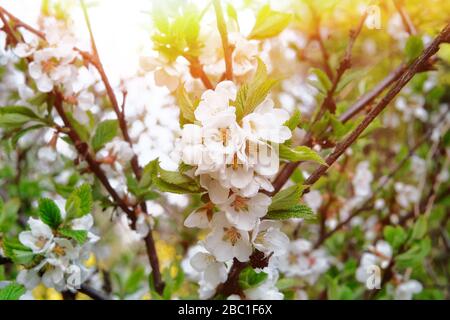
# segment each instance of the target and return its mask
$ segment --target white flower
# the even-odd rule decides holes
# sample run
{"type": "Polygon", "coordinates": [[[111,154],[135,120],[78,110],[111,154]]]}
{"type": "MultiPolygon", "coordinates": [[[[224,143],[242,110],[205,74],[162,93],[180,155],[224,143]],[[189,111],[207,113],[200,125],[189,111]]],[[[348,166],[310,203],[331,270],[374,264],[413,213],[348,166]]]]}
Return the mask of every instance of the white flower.
{"type": "Polygon", "coordinates": [[[78,248],[74,246],[70,240],[62,238],[55,238],[54,240],[55,244],[53,248],[46,257],[47,261],[50,265],[59,267],[64,268],[69,266],[71,260],[73,260],[77,258],[79,254],[78,248]]]}
{"type": "Polygon", "coordinates": [[[206,249],[214,255],[218,261],[224,262],[236,258],[242,262],[248,261],[252,251],[252,247],[249,241],[249,236],[248,232],[239,229],[228,222],[224,213],[215,213],[213,220],[213,231],[206,237],[205,244],[206,249]]]}
{"type": "Polygon", "coordinates": [[[308,241],[303,239],[297,239],[299,240],[292,241],[289,246],[289,251],[283,256],[279,257],[279,268],[281,272],[285,273],[286,276],[298,276],[304,278],[308,283],[312,284],[316,282],[319,276],[328,270],[329,266],[328,257],[323,249],[313,250],[312,244],[308,241]]]}
{"type": "Polygon", "coordinates": [[[193,256],[190,262],[193,268],[199,272],[202,272],[204,281],[208,282],[212,286],[216,286],[221,283],[225,282],[227,278],[227,270],[225,264],[222,262],[217,261],[213,255],[203,252],[199,252],[193,256]]]}
{"type": "Polygon", "coordinates": [[[358,164],[356,170],[355,176],[353,178],[352,182],[354,189],[355,195],[358,197],[365,197],[370,196],[371,192],[371,183],[373,179],[373,175],[369,168],[369,161],[363,161],[358,164]]]}
{"type": "Polygon", "coordinates": [[[264,272],[268,274],[267,279],[262,283],[256,287],[244,290],[245,297],[250,300],[283,300],[284,296],[278,289],[276,285],[278,278],[278,272],[274,269],[269,266],[261,270],[256,269],[255,272],[264,272]]]}
{"type": "Polygon", "coordinates": [[[204,125],[208,125],[211,120],[215,118],[231,117],[235,116],[235,108],[230,105],[230,100],[233,101],[236,99],[237,89],[234,83],[230,81],[223,81],[218,84],[214,90],[207,90],[202,94],[201,101],[195,111],[195,115],[196,119],[200,121],[204,125]]]}
{"type": "Polygon", "coordinates": [[[214,212],[213,211],[213,206],[210,202],[204,206],[198,209],[193,211],[186,219],[184,222],[184,226],[188,227],[189,228],[206,228],[210,227],[214,212]]]}
{"type": "Polygon", "coordinates": [[[28,289],[33,289],[40,283],[41,279],[38,272],[40,270],[30,269],[24,269],[19,272],[16,279],[17,282],[23,285],[28,289]]]}
{"type": "Polygon", "coordinates": [[[422,291],[423,287],[421,283],[415,280],[409,280],[407,281],[402,283],[396,287],[395,292],[395,299],[398,300],[411,300],[414,294],[420,293],[422,291]]]}
{"type": "Polygon", "coordinates": [[[414,204],[417,203],[420,199],[420,194],[419,190],[415,187],[411,185],[407,185],[400,182],[396,182],[394,186],[396,193],[397,191],[396,199],[400,206],[406,209],[408,208],[410,204],[414,204]]]}
{"type": "Polygon", "coordinates": [[[181,141],[180,147],[182,151],[181,158],[184,163],[190,165],[200,165],[203,160],[205,148],[203,145],[203,128],[197,125],[193,124],[185,124],[182,130],[181,141]]]}
{"type": "Polygon", "coordinates": [[[29,65],[29,74],[36,82],[39,91],[44,92],[49,92],[53,89],[54,85],[62,84],[68,82],[76,78],[76,67],[71,64],[76,55],[74,51],[66,52],[61,47],[53,48],[48,47],[41,50],[36,51],[33,56],[33,61],[29,65]]]}
{"type": "Polygon", "coordinates": [[[303,198],[306,204],[315,212],[317,212],[321,206],[322,204],[322,198],[321,193],[317,190],[312,190],[304,195],[303,198]]]}
{"type": "Polygon", "coordinates": [[[19,234],[19,239],[22,244],[32,249],[33,253],[38,254],[44,253],[52,249],[53,245],[53,234],[51,228],[40,220],[38,219],[31,218],[27,221],[30,227],[30,231],[24,231],[19,234]]]}
{"type": "Polygon", "coordinates": [[[90,231],[94,224],[93,216],[91,214],[87,214],[82,217],[77,219],[73,219],[71,222],[72,229],[75,230],[83,230],[88,231],[88,242],[93,243],[98,241],[99,237],[94,234],[90,231]]]}
{"type": "Polygon", "coordinates": [[[158,56],[157,58],[149,56],[145,56],[140,58],[140,65],[143,70],[147,72],[154,72],[154,78],[156,86],[166,87],[171,92],[175,91],[181,83],[182,68],[180,64],[176,62],[170,62],[162,56],[158,56]]]}
{"type": "Polygon", "coordinates": [[[255,196],[251,198],[246,198],[234,193],[230,197],[227,201],[219,206],[220,209],[225,212],[227,218],[230,223],[238,227],[239,229],[249,231],[253,229],[259,219],[266,215],[268,208],[271,203],[271,198],[262,193],[259,193],[255,196]]]}
{"type": "Polygon", "coordinates": [[[392,257],[392,249],[390,245],[385,241],[379,240],[374,247],[369,247],[370,252],[366,252],[362,254],[360,261],[360,265],[356,271],[356,278],[360,283],[365,283],[370,275],[368,267],[369,268],[376,266],[380,267],[384,269],[388,267],[389,264],[392,257]]]}
{"type": "Polygon", "coordinates": [[[271,99],[267,99],[259,105],[251,114],[245,116],[242,121],[243,123],[243,128],[248,135],[250,140],[255,141],[268,141],[276,143],[282,143],[291,138],[292,134],[290,129],[283,124],[289,119],[289,114],[286,110],[279,108],[274,108],[274,103],[271,99]]]}
{"type": "Polygon", "coordinates": [[[37,37],[29,32],[25,30],[21,31],[21,32],[24,39],[24,42],[19,42],[13,50],[13,53],[17,56],[21,58],[29,57],[30,56],[35,52],[39,44],[39,41],[37,37]]]}
{"type": "Polygon", "coordinates": [[[256,249],[268,255],[273,254],[274,257],[285,255],[288,249],[289,243],[289,238],[280,230],[281,224],[274,221],[265,220],[259,222],[255,228],[252,233],[252,242],[256,249]]]}

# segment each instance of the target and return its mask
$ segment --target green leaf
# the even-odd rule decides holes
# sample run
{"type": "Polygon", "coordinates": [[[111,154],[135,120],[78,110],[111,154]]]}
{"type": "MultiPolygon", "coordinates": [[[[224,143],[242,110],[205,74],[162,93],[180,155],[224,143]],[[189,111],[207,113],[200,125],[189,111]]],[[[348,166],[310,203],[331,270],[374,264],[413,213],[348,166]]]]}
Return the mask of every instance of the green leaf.
{"type": "Polygon", "coordinates": [[[292,149],[284,144],[280,144],[279,147],[279,156],[281,160],[297,162],[302,161],[310,161],[318,163],[322,165],[327,165],[326,163],[318,153],[308,147],[304,146],[299,146],[292,149]]]}
{"type": "Polygon", "coordinates": [[[408,38],[408,39],[405,46],[405,54],[408,61],[409,62],[413,61],[415,59],[420,55],[424,48],[424,45],[422,40],[419,36],[413,35],[408,38]]]}
{"type": "Polygon", "coordinates": [[[258,59],[258,64],[257,69],[255,75],[253,79],[250,83],[242,85],[238,91],[236,100],[234,104],[236,108],[237,119],[240,120],[246,115],[252,113],[266,98],[270,91],[279,81],[269,78],[267,73],[267,69],[264,63],[261,59],[258,59]]]}
{"type": "Polygon", "coordinates": [[[1,289],[0,290],[0,300],[17,300],[26,292],[26,288],[22,285],[17,283],[12,283],[1,289]]]}
{"type": "MultiPolygon", "coordinates": [[[[80,137],[82,141],[88,141],[90,136],[90,131],[86,126],[81,123],[74,117],[72,113],[68,112],[67,115],[68,118],[72,126],[80,137]]],[[[71,139],[67,140],[70,141],[70,140],[71,139]]]]}
{"type": "Polygon", "coordinates": [[[189,177],[176,171],[168,171],[161,168],[159,168],[159,177],[166,182],[172,184],[179,185],[192,182],[192,179],[189,177]]]}
{"type": "Polygon", "coordinates": [[[191,100],[188,94],[185,89],[183,84],[181,84],[176,91],[176,96],[178,105],[180,109],[180,119],[183,124],[188,123],[194,123],[195,121],[195,117],[194,113],[196,108],[196,106],[191,100]]]}
{"type": "Polygon", "coordinates": [[[43,222],[49,226],[53,229],[57,229],[62,222],[62,217],[60,211],[58,207],[53,200],[47,198],[43,198],[39,200],[39,207],[38,205],[39,216],[42,222],[43,222]]]}
{"type": "Polygon", "coordinates": [[[79,218],[91,212],[92,210],[93,203],[92,190],[89,184],[84,184],[72,191],[68,198],[66,202],[65,209],[67,213],[67,219],[79,218]]]}
{"type": "Polygon", "coordinates": [[[302,218],[306,220],[316,220],[317,218],[312,209],[307,206],[303,204],[298,204],[293,206],[288,209],[282,210],[277,210],[269,211],[267,215],[266,214],[266,218],[276,220],[285,220],[293,218],[302,218]]]}
{"type": "Polygon", "coordinates": [[[33,253],[31,249],[25,246],[16,238],[4,238],[2,241],[2,245],[5,256],[11,259],[14,263],[18,264],[25,265],[29,264],[33,262],[35,258],[35,254],[33,253]]]}
{"type": "Polygon", "coordinates": [[[84,244],[86,241],[88,236],[88,232],[85,230],[74,230],[67,228],[60,228],[58,231],[60,235],[65,236],[63,237],[69,238],[74,240],[78,243],[80,244],[84,244]]]}
{"type": "Polygon", "coordinates": [[[384,239],[395,249],[397,249],[406,241],[407,235],[403,228],[400,226],[392,227],[394,226],[386,226],[383,230],[384,239]]]}
{"type": "Polygon", "coordinates": [[[239,274],[239,278],[238,282],[240,287],[244,290],[257,287],[258,286],[268,278],[268,274],[264,272],[256,272],[252,267],[248,266],[239,274]]]}
{"type": "Polygon", "coordinates": [[[302,185],[298,184],[285,189],[280,191],[272,198],[272,202],[268,209],[269,213],[271,211],[284,210],[288,210],[292,207],[298,204],[303,191],[305,187],[302,185]]]}
{"type": "Polygon", "coordinates": [[[116,120],[105,120],[98,124],[97,128],[91,142],[92,147],[96,152],[102,148],[106,143],[110,142],[113,138],[117,136],[118,126],[118,121],[116,120]]]}
{"type": "Polygon", "coordinates": [[[417,220],[414,225],[412,232],[412,239],[417,240],[421,239],[426,235],[428,227],[428,222],[426,217],[422,215],[417,219],[417,220]]]}
{"type": "Polygon", "coordinates": [[[425,238],[427,239],[422,240],[415,244],[407,251],[399,255],[395,258],[396,264],[399,268],[403,268],[412,267],[422,264],[425,257],[427,256],[431,249],[431,242],[429,238],[425,238]]]}
{"type": "Polygon", "coordinates": [[[257,15],[255,24],[251,32],[250,31],[249,39],[255,39],[260,40],[276,36],[280,33],[287,27],[291,20],[292,16],[291,14],[284,13],[272,10],[269,5],[264,5],[260,10],[257,15]]]}
{"type": "Polygon", "coordinates": [[[328,77],[326,73],[322,70],[317,68],[313,68],[309,71],[316,76],[320,85],[320,86],[318,89],[325,93],[329,91],[330,90],[332,86],[332,82],[331,81],[328,77]]]}
{"type": "Polygon", "coordinates": [[[155,159],[151,161],[143,168],[142,176],[138,184],[138,188],[148,188],[151,186],[152,182],[157,176],[159,165],[159,159],[155,159]]]}
{"type": "Polygon", "coordinates": [[[0,108],[0,127],[8,128],[15,128],[19,127],[28,122],[33,120],[36,121],[44,121],[35,113],[30,109],[26,107],[20,106],[4,106],[0,108]]]}
{"type": "Polygon", "coordinates": [[[290,118],[284,125],[286,126],[292,131],[300,124],[301,120],[301,112],[297,109],[296,109],[290,118]]]}

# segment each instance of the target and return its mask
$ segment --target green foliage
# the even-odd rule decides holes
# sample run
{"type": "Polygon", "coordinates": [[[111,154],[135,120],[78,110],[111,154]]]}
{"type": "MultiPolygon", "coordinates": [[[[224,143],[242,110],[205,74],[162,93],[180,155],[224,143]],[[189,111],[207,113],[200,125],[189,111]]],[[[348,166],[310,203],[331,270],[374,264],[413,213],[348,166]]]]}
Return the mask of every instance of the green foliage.
{"type": "Polygon", "coordinates": [[[160,191],[181,194],[197,193],[201,191],[201,188],[197,181],[184,174],[179,171],[169,171],[164,169],[159,166],[159,159],[155,159],[148,164],[144,168],[142,177],[138,185],[139,190],[153,187],[160,191]]]}
{"type": "Polygon", "coordinates": [[[424,45],[422,40],[419,36],[413,35],[408,38],[408,39],[405,46],[405,55],[407,59],[408,62],[410,62],[416,58],[420,55],[424,48],[424,45]]]}
{"type": "Polygon", "coordinates": [[[21,244],[21,242],[16,238],[4,238],[2,245],[5,256],[11,259],[14,263],[23,265],[27,265],[32,264],[35,260],[36,256],[34,254],[31,249],[21,244]]]}
{"type": "Polygon", "coordinates": [[[58,228],[58,233],[63,236],[67,238],[75,240],[76,242],[80,244],[84,244],[86,241],[88,237],[88,232],[85,230],[74,230],[67,228],[60,228],[59,230],[58,228]]]}
{"type": "Polygon", "coordinates": [[[25,287],[23,285],[16,283],[10,283],[5,287],[1,289],[0,290],[0,300],[19,300],[19,299],[26,291],[25,287]]]}
{"type": "Polygon", "coordinates": [[[398,249],[407,239],[407,235],[404,229],[400,226],[391,226],[389,225],[384,228],[383,232],[384,238],[394,249],[398,249]]]}
{"type": "Polygon", "coordinates": [[[238,121],[242,119],[246,115],[252,113],[266,98],[270,91],[275,85],[279,81],[269,78],[267,73],[267,69],[264,63],[261,59],[258,59],[258,66],[254,77],[251,82],[245,84],[240,87],[238,91],[235,103],[237,119],[238,121]]]}
{"type": "Polygon", "coordinates": [[[292,131],[296,128],[297,128],[301,121],[301,114],[299,110],[297,109],[296,109],[290,118],[284,125],[286,126],[292,131]]]}
{"type": "Polygon", "coordinates": [[[192,102],[189,96],[184,87],[184,85],[180,85],[177,90],[176,92],[177,102],[180,109],[180,123],[183,124],[190,123],[194,123],[195,119],[195,117],[194,113],[197,106],[197,105],[192,102]]]}
{"type": "Polygon", "coordinates": [[[317,68],[311,68],[310,72],[317,77],[317,80],[310,80],[309,83],[314,87],[318,89],[322,94],[326,95],[329,90],[330,90],[332,86],[332,82],[328,77],[326,73],[322,70],[317,68]]]}
{"type": "Polygon", "coordinates": [[[0,108],[0,128],[10,129],[19,128],[25,124],[32,121],[37,122],[45,123],[45,120],[40,118],[35,112],[28,108],[23,106],[4,106],[0,108]]]}
{"type": "Polygon", "coordinates": [[[250,31],[249,39],[254,39],[261,40],[273,37],[277,35],[283,31],[287,27],[291,20],[292,16],[289,14],[276,11],[272,10],[269,5],[264,5],[260,10],[257,15],[255,24],[251,32],[250,31]]]}
{"type": "Polygon", "coordinates": [[[16,223],[18,210],[20,209],[20,200],[16,198],[11,199],[5,203],[0,197],[0,232],[6,232],[12,229],[13,227],[16,223]]]}
{"type": "Polygon", "coordinates": [[[287,210],[294,206],[298,204],[303,191],[305,187],[302,185],[294,185],[278,192],[272,199],[272,202],[268,210],[271,211],[283,210],[287,210]]]}
{"type": "Polygon", "coordinates": [[[268,274],[264,272],[260,271],[261,272],[257,272],[251,267],[249,266],[244,269],[243,269],[239,275],[239,279],[238,281],[240,288],[244,290],[254,288],[260,285],[268,278],[268,274]]]}
{"type": "Polygon", "coordinates": [[[44,198],[39,200],[39,207],[38,205],[39,216],[40,220],[49,226],[53,229],[57,229],[62,222],[62,217],[60,211],[58,207],[53,200],[46,198],[44,198]]]}
{"type": "Polygon", "coordinates": [[[301,204],[297,204],[287,209],[281,210],[277,210],[269,211],[266,217],[266,218],[276,220],[285,220],[293,218],[302,218],[306,220],[316,220],[316,217],[314,213],[311,208],[310,209],[307,205],[301,204]]]}
{"type": "Polygon", "coordinates": [[[93,204],[92,190],[89,184],[84,184],[75,189],[69,196],[66,202],[65,208],[66,212],[66,219],[74,219],[79,218],[91,212],[93,204]]]}
{"type": "Polygon", "coordinates": [[[429,238],[425,238],[425,239],[418,241],[412,245],[410,249],[403,253],[399,255],[395,258],[396,266],[402,268],[413,267],[423,263],[424,258],[428,255],[431,249],[431,241],[429,238]]]}
{"type": "Polygon", "coordinates": [[[118,128],[118,121],[116,120],[106,120],[99,123],[96,130],[91,142],[92,147],[96,152],[102,148],[106,143],[110,142],[113,138],[117,136],[118,128]]]}
{"type": "Polygon", "coordinates": [[[428,225],[427,217],[423,215],[418,218],[413,227],[412,232],[411,239],[415,240],[419,240],[423,238],[426,234],[427,233],[428,225]]]}
{"type": "Polygon", "coordinates": [[[310,148],[305,146],[298,146],[293,149],[282,143],[279,147],[279,156],[281,160],[288,161],[296,162],[303,161],[310,161],[318,163],[326,166],[326,163],[319,154],[310,148]]]}

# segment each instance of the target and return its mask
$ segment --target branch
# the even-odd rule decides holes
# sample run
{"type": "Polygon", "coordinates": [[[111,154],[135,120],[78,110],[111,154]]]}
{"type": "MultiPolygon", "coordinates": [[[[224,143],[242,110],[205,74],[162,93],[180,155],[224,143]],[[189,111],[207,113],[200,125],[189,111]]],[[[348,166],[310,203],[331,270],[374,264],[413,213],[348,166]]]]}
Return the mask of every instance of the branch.
{"type": "Polygon", "coordinates": [[[85,284],[83,284],[82,283],[81,288],[78,289],[78,292],[82,293],[88,296],[94,300],[111,300],[109,296],[102,292],[92,288],[89,286],[85,284]]]}
{"type": "Polygon", "coordinates": [[[429,46],[428,48],[424,50],[420,56],[408,67],[400,78],[384,97],[367,115],[354,131],[342,142],[337,145],[332,153],[327,157],[326,162],[327,165],[322,165],[315,171],[311,175],[304,184],[309,186],[315,183],[319,178],[325,174],[329,167],[333,165],[336,160],[351,146],[362,133],[372,122],[387,106],[395,97],[407,83],[411,80],[414,75],[427,65],[428,61],[439,49],[441,43],[449,41],[450,27],[450,22],[440,33],[429,46]]]}
{"type": "Polygon", "coordinates": [[[223,47],[225,64],[226,68],[225,75],[225,80],[232,80],[233,76],[232,53],[233,50],[228,41],[228,35],[227,28],[220,0],[213,0],[214,7],[216,15],[217,25],[221,38],[223,47]]]}
{"type": "Polygon", "coordinates": [[[393,0],[393,2],[401,18],[406,31],[407,31],[409,35],[415,35],[418,33],[417,32],[413,24],[409,15],[403,6],[403,0],[393,0]]]}

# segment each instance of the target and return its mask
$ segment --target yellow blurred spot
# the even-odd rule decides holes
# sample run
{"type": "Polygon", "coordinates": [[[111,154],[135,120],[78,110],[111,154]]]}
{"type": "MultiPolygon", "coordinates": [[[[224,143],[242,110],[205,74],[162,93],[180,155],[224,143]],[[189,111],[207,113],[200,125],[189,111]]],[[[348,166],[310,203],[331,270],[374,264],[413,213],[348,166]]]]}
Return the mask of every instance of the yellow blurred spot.
{"type": "Polygon", "coordinates": [[[96,264],[96,258],[94,254],[92,252],[89,257],[84,263],[85,266],[89,268],[92,267],[94,267],[96,264]]]}
{"type": "Polygon", "coordinates": [[[142,300],[151,300],[151,294],[150,293],[146,293],[146,294],[142,296],[142,300]]]}
{"type": "Polygon", "coordinates": [[[170,274],[172,278],[175,278],[177,276],[179,269],[176,265],[172,265],[170,269],[170,274]]]}
{"type": "Polygon", "coordinates": [[[33,297],[37,300],[62,300],[63,298],[61,293],[52,288],[47,288],[42,284],[41,284],[34,289],[33,289],[32,293],[33,297]]]}
{"type": "Polygon", "coordinates": [[[155,245],[158,256],[160,260],[161,266],[162,269],[170,265],[173,260],[175,259],[176,255],[176,248],[163,240],[157,240],[155,245]]]}

